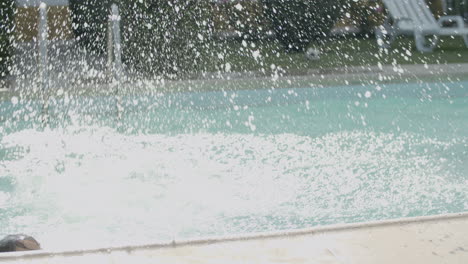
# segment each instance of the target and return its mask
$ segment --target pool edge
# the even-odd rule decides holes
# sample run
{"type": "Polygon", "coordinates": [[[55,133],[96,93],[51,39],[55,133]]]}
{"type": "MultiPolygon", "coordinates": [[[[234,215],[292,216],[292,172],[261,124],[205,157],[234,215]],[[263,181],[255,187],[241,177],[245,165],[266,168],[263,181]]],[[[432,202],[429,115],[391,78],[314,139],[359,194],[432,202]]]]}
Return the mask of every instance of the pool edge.
{"type": "Polygon", "coordinates": [[[443,222],[452,220],[465,219],[468,221],[468,210],[467,212],[446,214],[417,217],[402,218],[346,224],[340,224],[323,226],[301,229],[288,230],[249,234],[244,234],[232,236],[209,237],[198,239],[193,239],[177,241],[173,241],[168,243],[161,243],[119,246],[77,250],[53,251],[44,250],[24,252],[4,253],[0,255],[0,261],[30,260],[57,257],[73,257],[90,255],[95,254],[110,254],[116,252],[125,252],[129,253],[139,250],[155,250],[167,248],[196,247],[200,247],[213,244],[218,244],[230,242],[236,242],[262,240],[269,240],[302,236],[309,236],[327,233],[333,233],[343,231],[351,231],[372,229],[381,227],[382,228],[389,226],[420,225],[433,222],[443,222]]]}

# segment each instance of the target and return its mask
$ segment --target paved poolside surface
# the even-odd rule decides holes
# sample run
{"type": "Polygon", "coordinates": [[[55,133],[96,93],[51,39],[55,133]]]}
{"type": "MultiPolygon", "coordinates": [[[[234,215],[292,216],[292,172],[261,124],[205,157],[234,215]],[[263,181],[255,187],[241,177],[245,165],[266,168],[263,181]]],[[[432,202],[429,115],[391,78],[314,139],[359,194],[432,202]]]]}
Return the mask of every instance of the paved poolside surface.
{"type": "Polygon", "coordinates": [[[74,251],[58,253],[41,251],[35,253],[5,254],[0,255],[0,262],[5,263],[185,263],[189,264],[196,263],[362,263],[426,263],[468,263],[468,213],[439,216],[346,225],[294,231],[287,233],[274,233],[233,238],[183,242],[163,245],[153,245],[82,251],[74,251]]]}
{"type": "MultiPolygon", "coordinates": [[[[98,78],[82,76],[77,77],[75,73],[71,75],[64,74],[53,75],[54,76],[48,91],[49,96],[57,97],[70,96],[114,96],[118,90],[119,95],[139,95],[159,93],[188,92],[222,90],[222,91],[233,90],[258,89],[312,87],[319,87],[349,85],[370,85],[400,82],[450,82],[468,79],[468,63],[463,64],[401,65],[391,65],[341,68],[333,69],[313,69],[301,72],[289,72],[279,76],[269,73],[252,72],[234,73],[207,73],[192,76],[188,79],[180,80],[165,80],[161,79],[151,80],[135,80],[127,79],[120,84],[117,90],[114,85],[98,78]]],[[[24,77],[14,77],[9,80],[0,81],[0,100],[8,100],[13,96],[19,96],[24,99],[33,99],[42,98],[42,93],[37,84],[31,76],[23,78],[24,77]]],[[[105,76],[98,70],[90,70],[98,75],[105,76]]]]}

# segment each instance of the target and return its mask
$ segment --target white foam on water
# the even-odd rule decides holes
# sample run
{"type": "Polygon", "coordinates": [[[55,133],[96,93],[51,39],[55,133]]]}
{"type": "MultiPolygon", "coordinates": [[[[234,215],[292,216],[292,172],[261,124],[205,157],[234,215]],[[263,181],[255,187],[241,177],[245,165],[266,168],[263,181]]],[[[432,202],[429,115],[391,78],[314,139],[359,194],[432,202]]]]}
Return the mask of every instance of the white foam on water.
{"type": "Polygon", "coordinates": [[[467,208],[468,185],[466,177],[458,177],[459,169],[451,148],[468,146],[464,138],[445,141],[408,133],[396,134],[357,130],[330,133],[316,138],[291,134],[278,135],[211,133],[168,135],[123,135],[108,127],[70,127],[46,131],[26,130],[3,136],[1,147],[16,149],[13,156],[1,161],[2,177],[11,179],[12,191],[0,191],[0,204],[3,208],[2,233],[32,233],[49,248],[60,249],[175,240],[206,236],[309,227],[316,225],[430,214],[434,212],[451,211],[450,206],[461,201],[461,206],[467,208]]]}

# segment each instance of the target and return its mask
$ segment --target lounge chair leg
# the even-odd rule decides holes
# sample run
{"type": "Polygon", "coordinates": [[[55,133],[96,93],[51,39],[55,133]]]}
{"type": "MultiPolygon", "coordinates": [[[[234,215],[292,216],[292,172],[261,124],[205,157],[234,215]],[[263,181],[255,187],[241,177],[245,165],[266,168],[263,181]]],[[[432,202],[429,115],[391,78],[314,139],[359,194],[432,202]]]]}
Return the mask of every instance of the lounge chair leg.
{"type": "Polygon", "coordinates": [[[466,46],[468,49],[468,35],[463,35],[462,37],[464,40],[466,46]]]}
{"type": "Polygon", "coordinates": [[[389,25],[383,25],[381,26],[376,28],[375,30],[375,34],[378,46],[382,49],[389,49],[394,41],[396,37],[393,31],[389,25]]]}
{"type": "Polygon", "coordinates": [[[415,38],[416,46],[419,51],[423,53],[428,52],[433,52],[434,49],[438,42],[438,36],[436,35],[432,35],[432,38],[428,39],[426,38],[427,36],[419,32],[415,32],[415,38]]]}

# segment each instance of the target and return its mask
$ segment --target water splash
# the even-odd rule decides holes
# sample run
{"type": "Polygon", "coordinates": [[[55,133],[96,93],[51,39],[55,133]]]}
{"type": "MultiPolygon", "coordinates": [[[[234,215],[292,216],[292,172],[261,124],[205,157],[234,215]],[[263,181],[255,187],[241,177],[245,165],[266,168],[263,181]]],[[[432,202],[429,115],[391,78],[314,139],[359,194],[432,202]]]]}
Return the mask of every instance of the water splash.
{"type": "Polygon", "coordinates": [[[66,246],[75,247],[176,240],[211,235],[219,235],[298,228],[335,223],[352,222],[458,211],[464,209],[468,191],[466,176],[462,170],[467,168],[460,161],[468,156],[466,152],[453,159],[450,155],[460,146],[468,146],[466,139],[450,140],[439,140],[410,133],[395,134],[358,131],[329,133],[315,138],[290,134],[262,135],[211,133],[168,135],[123,135],[110,128],[88,127],[69,127],[63,130],[36,131],[26,130],[5,136],[0,144],[10,150],[9,157],[1,163],[5,176],[0,179],[10,182],[9,189],[1,192],[4,206],[0,213],[5,232],[28,232],[41,238],[53,248],[62,247],[64,236],[76,238],[66,246]]]}

